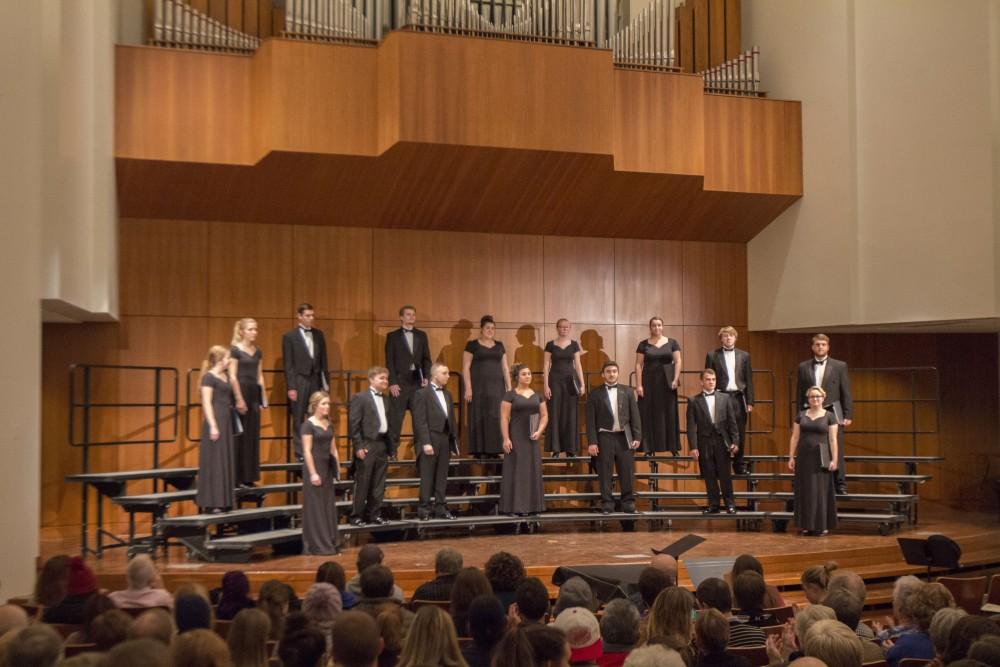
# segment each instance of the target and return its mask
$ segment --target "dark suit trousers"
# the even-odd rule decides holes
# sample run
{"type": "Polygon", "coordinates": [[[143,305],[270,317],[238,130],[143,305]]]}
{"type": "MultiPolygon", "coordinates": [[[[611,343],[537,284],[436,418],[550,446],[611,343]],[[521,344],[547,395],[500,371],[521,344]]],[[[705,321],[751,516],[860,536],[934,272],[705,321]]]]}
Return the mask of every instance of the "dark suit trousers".
{"type": "Polygon", "coordinates": [[[743,463],[744,451],[746,439],[746,426],[748,414],[746,411],[743,392],[737,390],[732,392],[722,391],[730,398],[729,404],[735,411],[738,432],[737,451],[733,460],[734,467],[742,467],[743,463]]]}
{"type": "Polygon", "coordinates": [[[724,441],[720,435],[715,435],[711,437],[700,437],[698,444],[700,465],[705,482],[710,507],[720,507],[720,499],[724,499],[726,505],[735,505],[731,474],[731,460],[724,441]]]}
{"type": "Polygon", "coordinates": [[[366,442],[368,451],[364,460],[355,457],[355,486],[351,518],[361,518],[365,521],[369,521],[380,515],[384,495],[388,463],[388,449],[389,437],[388,433],[381,438],[366,442]]]}
{"type": "Polygon", "coordinates": [[[614,501],[612,490],[613,468],[617,467],[617,472],[620,480],[622,509],[633,509],[635,504],[634,487],[634,453],[628,446],[624,433],[598,432],[598,444],[599,452],[596,458],[601,498],[602,509],[612,510],[614,506],[614,501]]]}
{"type": "Polygon", "coordinates": [[[431,513],[431,496],[434,495],[434,514],[443,515],[446,510],[446,495],[447,479],[450,457],[450,443],[447,434],[435,434],[431,436],[435,454],[431,455],[424,454],[421,447],[417,453],[417,466],[420,480],[419,487],[419,515],[425,515],[431,513]]]}
{"type": "Polygon", "coordinates": [[[292,421],[291,425],[295,455],[301,461],[303,457],[300,428],[306,416],[310,396],[315,392],[323,389],[321,376],[316,375],[308,377],[297,376],[294,381],[294,385],[286,388],[293,389],[297,392],[297,400],[288,402],[292,421]]]}
{"type": "MultiPolygon", "coordinates": [[[[411,378],[405,378],[399,383],[400,391],[399,397],[392,397],[391,393],[387,394],[389,410],[387,416],[389,431],[393,438],[392,442],[398,445],[405,413],[409,409],[412,417],[414,396],[420,385],[419,374],[414,370],[411,378]]],[[[396,451],[390,451],[389,455],[395,455],[396,451]]]]}

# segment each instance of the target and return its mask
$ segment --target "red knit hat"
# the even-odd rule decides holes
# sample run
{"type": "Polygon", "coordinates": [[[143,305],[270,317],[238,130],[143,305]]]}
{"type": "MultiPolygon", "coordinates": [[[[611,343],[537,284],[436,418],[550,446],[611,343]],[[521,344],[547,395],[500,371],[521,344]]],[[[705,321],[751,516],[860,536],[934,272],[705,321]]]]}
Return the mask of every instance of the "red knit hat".
{"type": "Polygon", "coordinates": [[[603,655],[603,647],[599,623],[593,613],[582,607],[572,607],[562,611],[557,617],[553,625],[564,632],[571,649],[570,663],[595,661],[603,655]]]}
{"type": "Polygon", "coordinates": [[[97,584],[96,577],[92,569],[78,556],[75,556],[70,559],[69,572],[69,578],[67,590],[67,595],[72,596],[76,596],[96,592],[97,590],[97,584]]]}

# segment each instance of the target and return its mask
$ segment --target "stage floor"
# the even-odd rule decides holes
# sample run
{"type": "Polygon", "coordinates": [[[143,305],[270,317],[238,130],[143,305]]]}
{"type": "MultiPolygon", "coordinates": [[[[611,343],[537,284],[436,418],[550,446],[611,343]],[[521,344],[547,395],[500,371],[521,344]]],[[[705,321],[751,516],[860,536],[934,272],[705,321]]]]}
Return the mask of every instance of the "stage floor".
{"type": "MultiPolygon", "coordinates": [[[[491,554],[503,549],[520,557],[530,573],[547,581],[555,567],[562,565],[641,563],[649,560],[652,547],[660,548],[692,532],[707,539],[684,556],[698,558],[752,553],[763,562],[768,580],[778,585],[797,586],[803,568],[830,560],[857,571],[869,581],[890,580],[905,573],[920,573],[920,569],[904,564],[895,537],[923,537],[940,532],[962,545],[962,567],[1000,567],[1000,519],[994,514],[959,511],[922,501],[920,505],[920,523],[889,536],[881,537],[873,527],[850,526],[825,537],[800,537],[790,527],[787,533],[771,533],[769,523],[764,523],[761,532],[736,531],[735,521],[678,521],[669,529],[650,531],[646,522],[640,522],[635,532],[625,532],[615,523],[600,531],[576,524],[547,524],[534,534],[495,534],[492,529],[442,531],[424,539],[380,542],[385,554],[385,564],[392,568],[400,585],[408,593],[432,576],[435,551],[446,544],[460,550],[467,566],[482,567],[491,554]]],[[[266,579],[280,578],[302,592],[309,586],[317,566],[330,558],[310,556],[274,556],[262,549],[249,564],[207,563],[188,559],[183,548],[172,547],[156,560],[168,589],[186,581],[196,581],[210,587],[218,586],[221,573],[233,569],[245,569],[255,590],[266,579]]],[[[87,557],[103,586],[111,589],[124,587],[125,549],[110,549],[101,560],[87,557]]],[[[78,528],[43,529],[41,549],[43,559],[61,553],[76,554],[80,550],[78,528]]],[[[366,536],[356,536],[335,558],[352,576],[358,549],[366,540],[366,536]]],[[[681,584],[691,584],[683,567],[680,573],[681,584]]]]}

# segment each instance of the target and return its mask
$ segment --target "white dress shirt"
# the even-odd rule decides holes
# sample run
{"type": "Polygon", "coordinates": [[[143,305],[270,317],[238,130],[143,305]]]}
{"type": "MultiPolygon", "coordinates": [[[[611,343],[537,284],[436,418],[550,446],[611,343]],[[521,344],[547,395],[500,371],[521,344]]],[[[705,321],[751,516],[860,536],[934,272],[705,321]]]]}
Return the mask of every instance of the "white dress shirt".
{"type": "Polygon", "coordinates": [[[707,404],[708,409],[710,417],[712,422],[715,423],[716,419],[716,396],[715,392],[709,393],[702,392],[707,404]]]}
{"type": "Polygon", "coordinates": [[[735,348],[727,350],[728,349],[723,348],[724,359],[727,370],[728,378],[728,383],[724,391],[738,391],[738,386],[736,380],[735,353],[735,348]]]}
{"type": "MultiPolygon", "coordinates": [[[[414,350],[414,334],[412,329],[403,328],[404,339],[407,345],[409,350],[412,358],[414,350]]],[[[411,363],[409,370],[415,370],[415,365],[411,363]]]]}
{"type": "Polygon", "coordinates": [[[822,385],[825,373],[825,366],[829,358],[825,358],[822,360],[814,359],[814,370],[815,386],[822,387],[822,385]]]}
{"type": "Polygon", "coordinates": [[[446,418],[448,417],[448,413],[447,400],[446,400],[443,388],[438,387],[437,385],[432,383],[436,397],[446,418]]]}
{"type": "Polygon", "coordinates": [[[304,340],[309,355],[312,359],[314,356],[314,343],[312,329],[306,329],[305,327],[299,326],[300,332],[304,340]]]}
{"type": "Polygon", "coordinates": [[[379,430],[379,434],[385,434],[388,430],[388,425],[386,416],[384,403],[382,395],[377,392],[373,389],[370,389],[373,396],[380,422],[379,430]]]}
{"type": "MultiPolygon", "coordinates": [[[[613,417],[613,427],[610,432],[619,432],[623,431],[620,422],[618,407],[618,389],[617,385],[613,386],[605,385],[607,392],[613,417]]],[[[603,431],[608,432],[608,429],[599,429],[603,431]]]]}

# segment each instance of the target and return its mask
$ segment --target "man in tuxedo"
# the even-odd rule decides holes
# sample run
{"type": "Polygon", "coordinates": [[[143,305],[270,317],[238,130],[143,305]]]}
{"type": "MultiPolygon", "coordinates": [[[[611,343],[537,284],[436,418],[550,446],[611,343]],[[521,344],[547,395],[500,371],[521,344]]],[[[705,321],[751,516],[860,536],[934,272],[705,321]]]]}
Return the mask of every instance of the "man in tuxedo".
{"type": "Polygon", "coordinates": [[[731,405],[735,410],[738,430],[738,436],[735,442],[737,448],[733,460],[733,474],[746,474],[748,470],[743,458],[745,447],[747,414],[753,410],[754,396],[753,380],[750,356],[748,352],[736,348],[737,332],[733,326],[726,326],[719,330],[720,347],[707,355],[704,368],[715,370],[717,381],[717,391],[727,394],[731,405]]]}
{"type": "Polygon", "coordinates": [[[702,392],[689,398],[687,406],[687,435],[690,455],[699,462],[706,487],[709,504],[704,514],[720,513],[720,499],[725,502],[727,514],[736,514],[730,467],[730,456],[735,453],[738,434],[736,411],[729,396],[716,390],[717,378],[714,370],[705,368],[701,374],[702,392]]]}
{"type": "Polygon", "coordinates": [[[291,425],[296,456],[300,462],[303,457],[299,427],[305,419],[309,398],[316,391],[329,391],[328,379],[327,352],[323,331],[313,327],[315,316],[314,307],[308,303],[301,303],[297,309],[298,326],[283,335],[282,344],[284,374],[291,417],[291,425]]]}
{"type": "Polygon", "coordinates": [[[350,524],[361,527],[369,523],[380,525],[387,523],[380,513],[385,489],[385,483],[388,465],[388,453],[392,448],[391,434],[389,429],[387,391],[389,384],[389,374],[386,368],[374,365],[367,373],[369,387],[351,397],[348,410],[349,434],[354,454],[354,471],[355,485],[350,524]]]}
{"type": "Polygon", "coordinates": [[[837,413],[840,429],[836,478],[836,493],[845,495],[847,491],[843,457],[845,446],[842,430],[852,424],[853,407],[847,363],[829,357],[830,339],[826,334],[815,334],[812,339],[812,349],[814,357],[801,363],[798,368],[796,394],[798,410],[808,408],[806,396],[808,389],[813,386],[820,386],[826,393],[824,407],[837,413]]]}
{"type": "Polygon", "coordinates": [[[627,513],[636,513],[634,488],[634,451],[640,446],[641,434],[641,422],[635,393],[631,387],[618,384],[619,368],[616,362],[608,361],[602,366],[603,385],[589,392],[586,403],[586,422],[590,456],[595,457],[601,496],[601,514],[610,514],[614,506],[612,491],[613,468],[617,468],[620,481],[622,510],[627,513]]]}
{"type": "MultiPolygon", "coordinates": [[[[401,327],[387,334],[385,345],[386,366],[389,370],[389,381],[390,429],[394,446],[398,445],[405,413],[408,408],[413,418],[413,397],[418,389],[427,386],[432,368],[427,334],[415,328],[416,310],[412,305],[404,305],[399,311],[401,327]]],[[[395,458],[396,453],[394,448],[389,454],[390,458],[395,458]]]]}
{"type": "Polygon", "coordinates": [[[415,392],[412,413],[417,467],[420,479],[418,517],[422,521],[431,517],[431,494],[435,500],[433,513],[436,518],[451,519],[455,518],[448,510],[446,504],[446,493],[447,477],[451,453],[457,453],[457,425],[452,397],[446,386],[450,373],[446,365],[437,362],[430,367],[430,381],[428,385],[415,392]]]}

